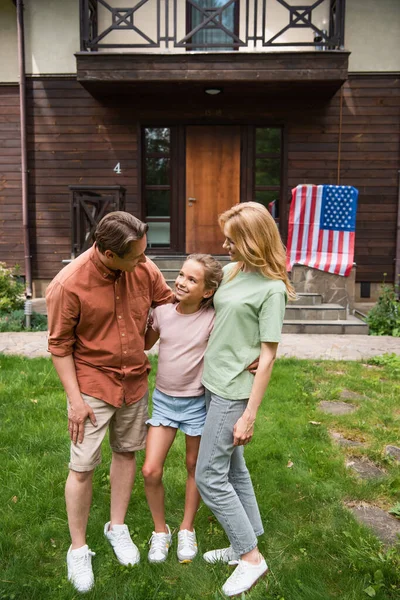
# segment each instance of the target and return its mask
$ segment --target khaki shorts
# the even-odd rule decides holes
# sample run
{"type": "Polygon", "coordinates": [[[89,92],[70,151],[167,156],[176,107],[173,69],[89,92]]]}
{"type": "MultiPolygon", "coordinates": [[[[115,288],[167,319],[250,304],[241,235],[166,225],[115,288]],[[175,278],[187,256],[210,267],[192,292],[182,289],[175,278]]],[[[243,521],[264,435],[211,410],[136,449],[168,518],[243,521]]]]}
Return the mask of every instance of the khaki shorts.
{"type": "Polygon", "coordinates": [[[146,441],[147,429],[145,422],[148,418],[148,392],[142,399],[135,403],[128,406],[124,404],[119,408],[113,406],[103,401],[82,393],[83,400],[92,407],[97,421],[97,427],[93,426],[89,418],[85,422],[84,438],[82,443],[71,444],[69,468],[74,471],[81,472],[91,471],[101,463],[101,445],[108,428],[110,446],[113,452],[132,452],[143,449],[146,441]]]}

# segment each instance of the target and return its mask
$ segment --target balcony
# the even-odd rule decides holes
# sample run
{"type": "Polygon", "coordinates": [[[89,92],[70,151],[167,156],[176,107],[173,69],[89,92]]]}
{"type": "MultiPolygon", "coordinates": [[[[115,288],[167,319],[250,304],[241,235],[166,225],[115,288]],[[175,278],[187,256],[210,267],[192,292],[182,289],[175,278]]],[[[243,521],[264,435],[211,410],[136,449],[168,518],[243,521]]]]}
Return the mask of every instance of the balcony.
{"type": "Polygon", "coordinates": [[[345,0],[124,0],[128,6],[120,9],[121,0],[81,0],[81,52],[76,54],[78,79],[83,85],[98,82],[164,83],[193,82],[239,82],[246,83],[296,82],[322,82],[334,84],[337,89],[347,78],[348,52],[343,49],[344,37],[344,12],[345,0]]]}

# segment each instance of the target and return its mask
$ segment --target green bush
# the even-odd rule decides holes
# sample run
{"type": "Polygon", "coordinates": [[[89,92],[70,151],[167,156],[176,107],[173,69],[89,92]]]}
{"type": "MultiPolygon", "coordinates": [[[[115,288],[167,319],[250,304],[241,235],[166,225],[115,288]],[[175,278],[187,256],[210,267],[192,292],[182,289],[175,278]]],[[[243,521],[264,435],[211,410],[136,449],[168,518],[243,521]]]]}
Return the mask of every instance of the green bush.
{"type": "Polygon", "coordinates": [[[373,357],[368,360],[368,363],[374,365],[384,367],[388,369],[389,374],[395,377],[400,377],[400,355],[393,353],[389,354],[387,353],[382,355],[373,357]]]}
{"type": "Polygon", "coordinates": [[[16,280],[16,279],[13,275],[12,270],[6,267],[5,263],[0,262],[0,313],[9,312],[23,307],[24,301],[24,285],[16,280]]]}
{"type": "Polygon", "coordinates": [[[382,285],[381,292],[377,303],[370,311],[367,318],[367,322],[369,326],[370,335],[387,335],[396,337],[400,337],[400,304],[397,299],[396,286],[393,288],[388,285],[384,282],[382,285]]]}
{"type": "MultiPolygon", "coordinates": [[[[0,314],[0,332],[18,332],[25,331],[25,319],[24,310],[16,310],[9,313],[4,313],[0,314]]],[[[30,331],[47,331],[47,317],[48,316],[36,313],[31,314],[31,326],[30,331]]]]}

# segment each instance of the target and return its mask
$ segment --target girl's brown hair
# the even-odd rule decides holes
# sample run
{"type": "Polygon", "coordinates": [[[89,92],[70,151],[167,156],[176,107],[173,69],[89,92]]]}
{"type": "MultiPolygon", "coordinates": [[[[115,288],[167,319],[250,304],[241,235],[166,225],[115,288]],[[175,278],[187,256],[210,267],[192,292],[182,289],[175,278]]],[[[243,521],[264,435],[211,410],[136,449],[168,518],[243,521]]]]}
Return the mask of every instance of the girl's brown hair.
{"type": "Polygon", "coordinates": [[[205,289],[213,291],[213,295],[209,298],[203,298],[200,304],[202,308],[207,308],[213,305],[213,296],[215,292],[218,288],[223,278],[223,273],[221,264],[212,256],[208,254],[192,254],[187,257],[185,262],[188,260],[192,260],[201,264],[204,269],[204,281],[205,289]]]}
{"type": "Polygon", "coordinates": [[[296,295],[295,291],[289,280],[286,268],[286,255],[284,246],[274,219],[262,204],[255,202],[243,202],[234,206],[220,215],[219,220],[219,225],[235,245],[243,260],[233,267],[228,279],[233,279],[244,265],[248,265],[266,277],[276,280],[282,280],[286,287],[288,298],[295,299],[296,295]]]}

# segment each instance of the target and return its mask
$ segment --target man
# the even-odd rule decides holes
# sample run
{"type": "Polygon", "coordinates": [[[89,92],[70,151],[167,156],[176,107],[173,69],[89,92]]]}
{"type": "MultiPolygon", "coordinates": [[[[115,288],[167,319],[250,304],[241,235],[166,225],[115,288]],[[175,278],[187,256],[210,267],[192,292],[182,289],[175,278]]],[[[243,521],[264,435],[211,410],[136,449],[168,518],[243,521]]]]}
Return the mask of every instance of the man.
{"type": "Polygon", "coordinates": [[[121,564],[126,565],[140,562],[139,551],[131,539],[124,521],[135,477],[135,452],[145,447],[149,364],[144,351],[144,336],[149,308],[173,301],[174,296],[157,267],[145,257],[147,225],[128,213],[119,211],[105,215],[96,229],[94,246],[74,260],[57,275],[49,286],[46,295],[49,325],[49,351],[68,398],[68,426],[71,442],[70,469],[65,492],[71,543],[67,556],[68,577],[79,592],[89,591],[95,583],[90,559],[94,554],[86,545],[86,531],[92,495],[92,478],[94,469],[101,461],[100,446],[109,428],[112,459],[110,471],[111,493],[110,522],[105,525],[104,532],[121,564]]]}

